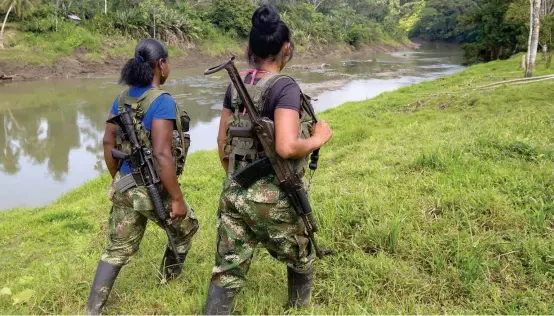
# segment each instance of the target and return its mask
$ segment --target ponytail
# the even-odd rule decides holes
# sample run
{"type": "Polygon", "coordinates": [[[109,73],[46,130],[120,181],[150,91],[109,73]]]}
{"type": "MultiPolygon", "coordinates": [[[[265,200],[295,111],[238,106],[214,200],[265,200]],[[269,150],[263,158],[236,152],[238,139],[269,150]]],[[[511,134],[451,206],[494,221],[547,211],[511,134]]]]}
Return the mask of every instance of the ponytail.
{"type": "Polygon", "coordinates": [[[119,83],[130,86],[140,86],[142,87],[151,85],[154,78],[154,71],[156,64],[160,59],[165,60],[168,56],[168,51],[162,43],[154,39],[143,39],[137,46],[135,50],[135,57],[129,59],[121,71],[119,83]]]}

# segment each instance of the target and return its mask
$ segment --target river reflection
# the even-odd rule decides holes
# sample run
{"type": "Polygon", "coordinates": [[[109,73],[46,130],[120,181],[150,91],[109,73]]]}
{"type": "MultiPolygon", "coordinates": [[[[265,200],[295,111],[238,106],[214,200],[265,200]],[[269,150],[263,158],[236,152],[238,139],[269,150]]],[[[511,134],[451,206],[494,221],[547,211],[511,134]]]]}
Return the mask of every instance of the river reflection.
{"type": "MultiPolygon", "coordinates": [[[[111,76],[106,78],[41,81],[0,85],[0,185],[0,210],[16,207],[40,206],[52,201],[62,194],[105,172],[101,140],[110,105],[123,87],[117,85],[117,77],[111,76]]],[[[318,99],[315,103],[316,110],[321,111],[349,101],[363,100],[403,86],[462,70],[460,50],[447,46],[426,45],[419,50],[374,56],[350,56],[346,58],[322,58],[318,60],[296,63],[287,72],[297,78],[304,91],[318,99]]],[[[221,109],[221,103],[228,80],[224,72],[208,77],[202,76],[205,67],[183,70],[173,69],[172,79],[163,87],[175,96],[178,105],[192,117],[191,128],[191,152],[215,148],[218,119],[221,109]]]]}

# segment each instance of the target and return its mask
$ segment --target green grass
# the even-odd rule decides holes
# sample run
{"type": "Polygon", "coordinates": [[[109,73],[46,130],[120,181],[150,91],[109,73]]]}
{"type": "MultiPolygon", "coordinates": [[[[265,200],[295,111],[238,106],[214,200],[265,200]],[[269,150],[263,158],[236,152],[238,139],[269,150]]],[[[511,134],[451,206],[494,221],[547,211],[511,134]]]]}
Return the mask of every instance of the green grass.
{"type": "MultiPolygon", "coordinates": [[[[522,76],[518,56],[511,60],[474,66],[459,74],[386,93],[372,100],[342,105],[320,115],[334,128],[335,137],[322,151],[321,168],[316,174],[311,197],[320,227],[319,242],[333,249],[335,255],[317,263],[312,306],[292,313],[345,314],[377,313],[490,314],[552,314],[554,285],[554,156],[553,115],[554,85],[552,81],[519,86],[505,86],[486,91],[475,91],[471,88],[507,78],[522,76]]],[[[105,242],[106,222],[110,205],[105,194],[109,181],[106,175],[77,189],[45,208],[14,210],[0,214],[0,288],[9,288],[12,295],[0,295],[0,311],[11,314],[48,313],[74,314],[83,312],[96,265],[105,242]]],[[[201,224],[182,277],[166,286],[156,286],[156,272],[166,239],[162,231],[150,225],[138,254],[119,276],[106,309],[110,314],[201,314],[214,258],[216,211],[223,173],[218,164],[216,152],[194,153],[187,162],[185,196],[195,209],[201,224]]],[[[272,259],[262,248],[256,252],[246,289],[236,298],[233,314],[286,314],[286,268],[272,259]]],[[[539,65],[538,74],[552,73],[539,65]]]]}
{"type": "MultiPolygon", "coordinates": [[[[0,51],[0,60],[18,62],[34,65],[51,66],[60,57],[74,56],[77,49],[81,49],[84,53],[84,59],[89,60],[104,60],[109,57],[123,57],[132,55],[138,41],[120,36],[106,36],[102,34],[96,34],[84,28],[69,24],[62,24],[59,32],[42,33],[38,34],[33,33],[14,31],[7,42],[7,49],[0,51]]],[[[175,57],[187,55],[184,51],[177,47],[169,46],[168,48],[170,55],[175,57]]]]}
{"type": "Polygon", "coordinates": [[[0,52],[0,59],[5,60],[12,60],[16,61],[49,66],[53,64],[58,57],[72,56],[76,48],[84,48],[90,53],[99,53],[103,51],[104,36],[100,34],[94,34],[84,28],[65,23],[60,25],[59,32],[55,32],[39,34],[31,33],[18,33],[8,44],[9,48],[0,52]]]}

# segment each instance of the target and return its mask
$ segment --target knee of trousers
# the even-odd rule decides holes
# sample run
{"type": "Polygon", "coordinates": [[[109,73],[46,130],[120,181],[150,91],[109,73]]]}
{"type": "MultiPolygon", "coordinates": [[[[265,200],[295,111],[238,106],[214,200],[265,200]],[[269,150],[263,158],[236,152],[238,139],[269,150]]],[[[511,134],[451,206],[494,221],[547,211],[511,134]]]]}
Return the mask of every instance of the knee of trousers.
{"type": "Polygon", "coordinates": [[[198,232],[199,228],[199,221],[195,218],[188,218],[173,226],[170,230],[173,236],[179,252],[182,253],[186,252],[190,249],[193,237],[198,232]]]}
{"type": "Polygon", "coordinates": [[[246,281],[245,276],[241,275],[234,275],[232,271],[227,271],[223,273],[213,273],[211,282],[216,285],[220,287],[224,288],[228,290],[239,291],[245,285],[246,281]]]}
{"type": "Polygon", "coordinates": [[[112,245],[107,246],[104,250],[102,255],[101,260],[109,263],[113,265],[120,266],[126,265],[131,259],[134,254],[138,251],[139,246],[138,244],[134,244],[128,243],[130,244],[118,245],[116,248],[112,245]]]}

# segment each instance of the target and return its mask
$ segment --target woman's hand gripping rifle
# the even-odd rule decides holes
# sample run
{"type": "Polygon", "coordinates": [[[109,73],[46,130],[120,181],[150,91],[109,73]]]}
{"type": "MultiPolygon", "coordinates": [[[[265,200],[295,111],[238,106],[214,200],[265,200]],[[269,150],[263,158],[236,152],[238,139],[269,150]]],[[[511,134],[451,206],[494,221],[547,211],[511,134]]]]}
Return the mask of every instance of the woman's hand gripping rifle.
{"type": "Polygon", "coordinates": [[[132,147],[130,155],[116,149],[112,149],[112,155],[114,159],[125,160],[129,161],[132,168],[132,174],[128,175],[132,187],[138,184],[146,186],[160,224],[167,234],[169,245],[175,256],[175,258],[179,258],[173,237],[170,232],[169,227],[171,223],[170,219],[166,212],[161,196],[156,186],[161,181],[154,164],[153,154],[152,150],[141,146],[136,135],[132,119],[128,111],[123,113],[108,120],[107,123],[111,123],[119,126],[124,135],[120,135],[130,142],[132,147]]]}
{"type": "MultiPolygon", "coordinates": [[[[327,255],[332,254],[329,250],[319,247],[313,234],[319,229],[313,217],[312,210],[301,176],[297,174],[292,162],[282,158],[276,153],[274,123],[270,119],[260,116],[255,107],[234,64],[234,56],[229,61],[223,64],[209,69],[204,72],[205,75],[209,75],[225,69],[228,73],[249,116],[253,126],[253,132],[260,142],[266,154],[266,157],[252,163],[252,165],[266,165],[272,168],[276,175],[281,187],[288,196],[295,211],[302,219],[307,230],[309,238],[315,249],[317,257],[321,259],[327,255]]],[[[254,180],[250,175],[241,178],[241,170],[232,178],[244,187],[248,187],[254,180]]],[[[317,167],[318,154],[314,152],[315,156],[311,164],[310,168],[317,167]]]]}

